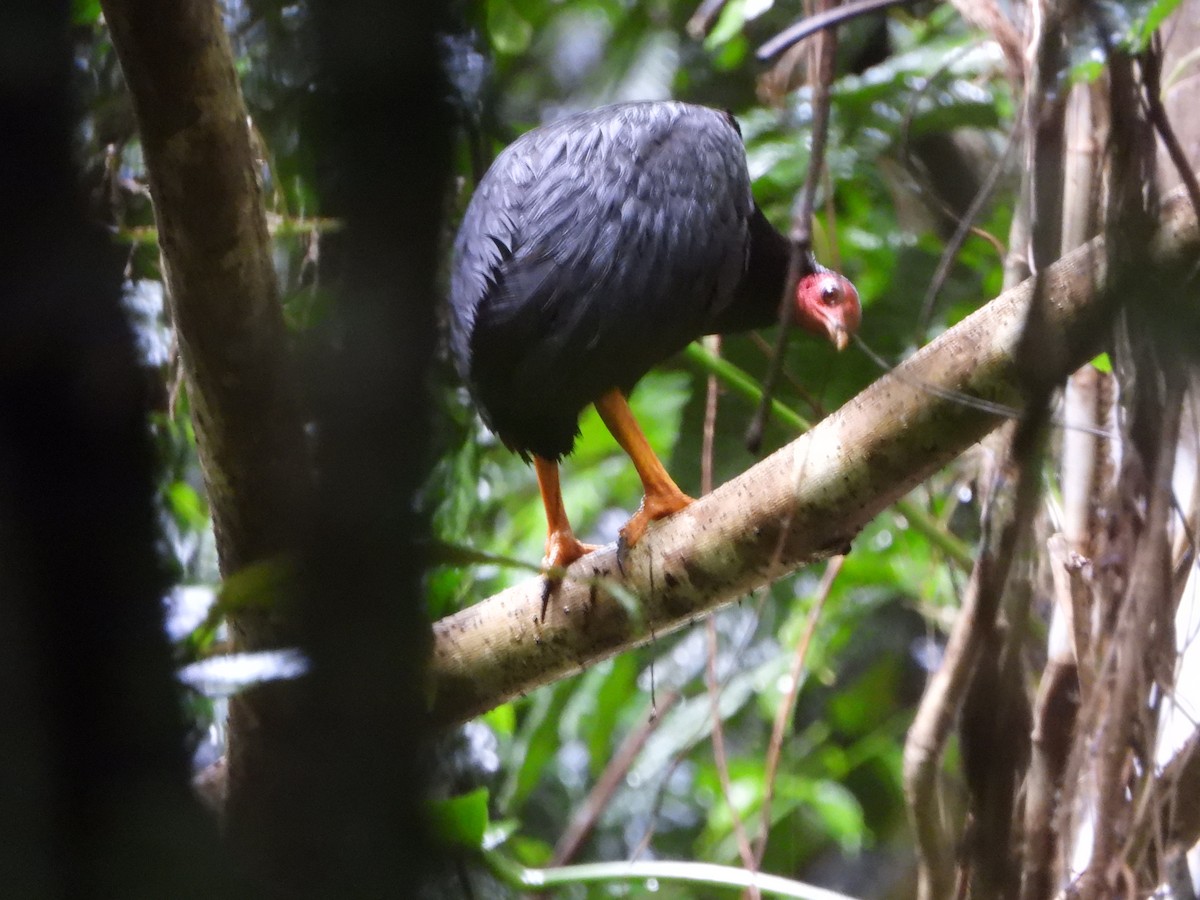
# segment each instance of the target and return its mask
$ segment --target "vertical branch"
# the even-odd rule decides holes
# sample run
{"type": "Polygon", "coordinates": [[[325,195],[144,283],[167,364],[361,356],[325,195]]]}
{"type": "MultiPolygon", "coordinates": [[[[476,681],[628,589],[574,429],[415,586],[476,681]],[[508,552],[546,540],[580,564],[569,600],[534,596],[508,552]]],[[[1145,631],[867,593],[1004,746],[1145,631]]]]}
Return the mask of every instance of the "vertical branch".
{"type": "Polygon", "coordinates": [[[1057,813],[1057,802],[1063,782],[1079,703],[1079,678],[1070,625],[1073,613],[1073,590],[1078,574],[1062,535],[1056,535],[1049,540],[1048,553],[1054,587],[1054,602],[1046,666],[1041,677],[1035,702],[1030,762],[1025,801],[1023,866],[1020,893],[1021,900],[1042,900],[1053,896],[1054,886],[1061,877],[1054,866],[1062,851],[1060,836],[1054,826],[1061,820],[1057,813]]]}
{"type": "MultiPolygon", "coordinates": [[[[837,41],[836,30],[821,31],[815,44],[815,58],[810,67],[810,83],[813,100],[813,122],[809,165],[804,186],[794,213],[789,237],[792,243],[787,275],[779,306],[777,335],[769,366],[763,380],[761,400],[746,433],[746,446],[755,454],[760,447],[776,383],[782,370],[788,338],[791,330],[788,326],[791,317],[792,297],[805,266],[811,265],[812,221],[818,187],[821,182],[828,129],[831,87],[835,72],[837,41]]],[[[821,0],[821,12],[833,9],[835,0],[821,0]]]]}
{"type": "Polygon", "coordinates": [[[843,555],[830,558],[812,603],[812,607],[804,632],[793,653],[792,665],[789,671],[788,692],[779,704],[775,715],[764,772],[764,790],[761,804],[760,831],[755,853],[756,864],[760,866],[765,856],[771,824],[771,811],[778,767],[786,737],[787,728],[792,719],[800,690],[802,685],[808,650],[825,603],[845,560],[843,555]]]}
{"type": "Polygon", "coordinates": [[[1128,859],[1126,841],[1135,814],[1129,797],[1139,797],[1156,776],[1148,754],[1155,745],[1153,722],[1146,705],[1152,683],[1163,680],[1165,663],[1174,656],[1174,635],[1170,623],[1171,602],[1168,521],[1172,511],[1170,479],[1178,435],[1181,382],[1169,379],[1163,387],[1160,427],[1155,429],[1159,452],[1143,471],[1144,460],[1133,463],[1122,480],[1127,491],[1131,479],[1141,485],[1140,498],[1127,497],[1125,502],[1146,500],[1146,529],[1137,538],[1137,545],[1100,685],[1109,698],[1097,732],[1094,783],[1096,794],[1095,835],[1090,866],[1079,883],[1082,898],[1108,896],[1117,885],[1123,868],[1139,861],[1128,859]],[[1131,767],[1134,751],[1143,782],[1142,790],[1135,789],[1131,767]]]}
{"type": "MultiPolygon", "coordinates": [[[[1037,472],[1019,463],[1014,501],[998,490],[993,492],[993,504],[1000,504],[1004,509],[993,509],[985,518],[984,545],[970,579],[942,663],[926,688],[904,747],[904,783],[918,850],[919,881],[918,894],[922,900],[939,900],[953,895],[955,880],[954,839],[944,825],[940,806],[939,765],[953,726],[965,700],[984,652],[996,642],[996,624],[1004,587],[1021,532],[1032,515],[1037,498],[1037,472]]],[[[1016,459],[1033,460],[1037,456],[1026,453],[1016,459]]]]}
{"type": "Polygon", "coordinates": [[[1065,0],[1032,0],[1028,7],[1031,25],[1028,40],[1029,73],[1024,80],[1026,87],[1022,112],[1028,143],[1022,184],[1010,236],[1010,254],[1006,262],[1004,283],[1006,287],[1040,271],[1060,254],[1063,200],[1063,133],[1065,99],[1059,87],[1066,60],[1063,21],[1066,14],[1065,0]]]}
{"type": "Polygon", "coordinates": [[[1015,556],[1003,588],[1002,601],[1007,627],[995,626],[988,635],[987,647],[979,660],[962,708],[960,735],[964,772],[969,794],[969,825],[964,843],[964,865],[969,871],[970,896],[975,900],[1007,900],[1017,895],[1020,882],[1019,857],[1014,841],[1018,790],[1029,763],[1032,714],[1026,688],[1024,660],[1025,642],[1032,592],[1031,525],[1036,506],[1031,508],[1031,521],[1011,523],[1018,530],[1015,556]]]}
{"type": "Polygon", "coordinates": [[[1017,353],[1027,414],[1017,424],[1008,453],[1009,465],[1016,474],[1013,500],[996,496],[985,515],[985,533],[995,536],[982,549],[955,632],[945,661],[946,677],[940,671],[923,701],[906,750],[906,779],[921,850],[921,896],[946,896],[952,880],[947,838],[934,823],[935,765],[957,710],[962,709],[963,748],[972,819],[966,850],[972,897],[1012,897],[1019,883],[1013,839],[1018,786],[1029,760],[1028,706],[1022,675],[1020,644],[1027,604],[1016,604],[1006,641],[996,619],[1007,588],[1014,598],[1028,595],[1028,586],[1017,592],[1009,577],[1017,546],[1024,544],[1035,517],[1040,489],[1041,452],[1061,350],[1048,340],[1043,273],[1060,254],[1063,217],[1063,101],[1055,99],[1065,63],[1063,26],[1066,9],[1051,1],[1031,5],[1030,70],[1023,114],[1028,145],[1025,183],[1014,219],[1012,249],[1006,268],[1006,284],[1018,280],[1030,271],[1039,275],[1017,353]]]}
{"type": "Polygon", "coordinates": [[[1094,822],[1091,861],[1078,883],[1082,898],[1107,896],[1130,876],[1126,840],[1134,814],[1129,795],[1141,796],[1148,782],[1139,790],[1133,780],[1135,768],[1145,780],[1154,778],[1153,762],[1143,751],[1154,746],[1153,723],[1146,709],[1150,686],[1174,653],[1171,616],[1168,520],[1171,513],[1170,477],[1177,439],[1182,381],[1171,346],[1170,310],[1176,301],[1171,287],[1139,263],[1147,249],[1147,230],[1155,219],[1152,131],[1144,117],[1133,62],[1127,55],[1109,49],[1111,137],[1106,245],[1112,271],[1124,272],[1122,313],[1113,354],[1124,406],[1123,460],[1108,556],[1122,561],[1106,570],[1105,591],[1113,603],[1100,614],[1103,639],[1095,689],[1073,754],[1093,796],[1094,822]]]}
{"type": "MultiPolygon", "coordinates": [[[[1101,459],[1108,447],[1092,431],[1105,421],[1103,401],[1108,396],[1099,383],[1105,376],[1089,364],[1069,377],[1065,393],[1061,460],[1064,532],[1051,538],[1047,548],[1054,593],[1046,666],[1042,674],[1035,703],[1030,766],[1026,786],[1024,825],[1024,861],[1021,886],[1021,900],[1049,898],[1062,874],[1054,870],[1063,848],[1055,824],[1060,821],[1058,810],[1080,699],[1081,681],[1091,684],[1081,673],[1079,660],[1088,658],[1090,610],[1087,585],[1081,573],[1094,546],[1095,513],[1105,468],[1101,459]]],[[[1092,104],[1093,87],[1076,84],[1067,102],[1063,188],[1062,254],[1071,251],[1095,234],[1099,215],[1098,151],[1101,138],[1092,104]]]]}

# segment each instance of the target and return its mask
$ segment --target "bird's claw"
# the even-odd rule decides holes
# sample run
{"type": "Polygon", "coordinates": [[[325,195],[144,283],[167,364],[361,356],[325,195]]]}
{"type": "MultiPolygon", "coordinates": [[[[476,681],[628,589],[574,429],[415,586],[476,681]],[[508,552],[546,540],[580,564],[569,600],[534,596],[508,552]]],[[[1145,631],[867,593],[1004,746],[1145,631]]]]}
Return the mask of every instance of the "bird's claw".
{"type": "Polygon", "coordinates": [[[550,532],[546,540],[541,593],[541,608],[540,621],[545,621],[549,601],[554,591],[564,578],[564,570],[581,557],[597,549],[595,545],[585,544],[577,540],[570,530],[550,532]]]}
{"type": "Polygon", "coordinates": [[[624,564],[631,546],[627,539],[625,528],[619,532],[616,544],[616,562],[619,572],[622,577],[626,576],[625,566],[624,564]]]}
{"type": "Polygon", "coordinates": [[[643,537],[650,523],[669,516],[687,507],[695,501],[681,492],[658,495],[647,495],[638,510],[620,530],[617,545],[617,563],[622,575],[625,575],[623,563],[629,552],[643,537]]]}
{"type": "Polygon", "coordinates": [[[548,575],[543,575],[541,581],[541,608],[539,621],[544,622],[545,620],[549,602],[553,589],[559,582],[554,580],[548,575]]]}

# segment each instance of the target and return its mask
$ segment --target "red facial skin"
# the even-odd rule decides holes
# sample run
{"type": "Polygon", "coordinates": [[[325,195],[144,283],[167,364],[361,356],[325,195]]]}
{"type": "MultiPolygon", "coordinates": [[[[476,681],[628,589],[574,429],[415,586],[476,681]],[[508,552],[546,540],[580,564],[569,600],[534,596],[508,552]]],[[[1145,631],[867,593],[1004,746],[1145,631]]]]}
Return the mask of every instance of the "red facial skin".
{"type": "Polygon", "coordinates": [[[834,272],[824,271],[804,276],[798,283],[796,292],[795,323],[813,334],[826,337],[840,350],[844,350],[861,324],[861,306],[857,290],[849,280],[834,272]]]}

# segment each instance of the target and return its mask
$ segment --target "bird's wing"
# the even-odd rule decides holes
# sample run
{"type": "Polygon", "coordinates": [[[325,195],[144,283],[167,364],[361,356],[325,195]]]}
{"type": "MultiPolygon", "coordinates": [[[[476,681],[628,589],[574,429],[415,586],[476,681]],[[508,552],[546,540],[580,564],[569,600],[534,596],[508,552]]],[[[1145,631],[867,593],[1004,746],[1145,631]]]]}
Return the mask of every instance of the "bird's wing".
{"type": "Polygon", "coordinates": [[[469,354],[472,349],[500,353],[517,378],[542,379],[562,372],[565,365],[591,366],[599,379],[636,380],[652,365],[703,332],[708,321],[729,302],[746,266],[747,224],[753,208],[743,149],[735,126],[722,112],[679,104],[635,104],[577,117],[532,133],[500,157],[477,194],[478,212],[459,234],[458,284],[475,302],[454,304],[461,325],[459,341],[482,321],[489,348],[456,347],[456,353],[469,354]]]}

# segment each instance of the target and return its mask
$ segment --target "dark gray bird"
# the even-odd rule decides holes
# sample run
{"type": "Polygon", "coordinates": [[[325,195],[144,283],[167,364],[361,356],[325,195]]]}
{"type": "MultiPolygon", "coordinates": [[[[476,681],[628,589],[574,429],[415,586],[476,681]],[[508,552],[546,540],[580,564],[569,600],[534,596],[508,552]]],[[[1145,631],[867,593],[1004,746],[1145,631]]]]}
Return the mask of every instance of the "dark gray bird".
{"type": "MultiPolygon", "coordinates": [[[[450,294],[452,351],[486,423],[510,449],[534,460],[549,526],[545,564],[564,567],[592,548],[575,540],[561,500],[557,462],[573,448],[580,412],[591,403],[635,465],[645,488],[644,502],[620,533],[627,547],[636,543],[650,522],[679,510],[692,501],[674,484],[635,423],[624,397],[648,370],[701,336],[773,325],[787,274],[791,246],[754,205],[739,128],[729,113],[676,102],[643,102],[616,105],[574,115],[526,133],[499,155],[475,190],[455,242],[450,294]]],[[[860,323],[858,292],[848,280],[806,259],[796,293],[795,324],[844,347],[860,323]]]]}

